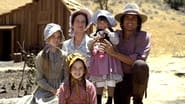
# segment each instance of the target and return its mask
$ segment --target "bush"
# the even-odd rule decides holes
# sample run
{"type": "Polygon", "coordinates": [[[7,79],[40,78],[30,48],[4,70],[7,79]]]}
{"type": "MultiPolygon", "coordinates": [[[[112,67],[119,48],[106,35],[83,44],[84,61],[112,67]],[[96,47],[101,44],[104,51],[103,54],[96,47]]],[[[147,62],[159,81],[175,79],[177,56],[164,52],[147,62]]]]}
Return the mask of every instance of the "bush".
{"type": "Polygon", "coordinates": [[[185,8],[185,0],[164,0],[165,2],[169,4],[172,9],[178,10],[182,7],[185,8]]]}

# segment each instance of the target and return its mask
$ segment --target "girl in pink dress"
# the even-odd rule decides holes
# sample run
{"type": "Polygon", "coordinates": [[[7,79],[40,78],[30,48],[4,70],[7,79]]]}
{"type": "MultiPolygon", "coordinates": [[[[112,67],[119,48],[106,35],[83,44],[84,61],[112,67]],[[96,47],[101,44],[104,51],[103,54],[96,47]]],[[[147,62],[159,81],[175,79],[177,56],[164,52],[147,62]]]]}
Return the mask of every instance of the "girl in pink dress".
{"type": "Polygon", "coordinates": [[[90,64],[89,75],[89,79],[95,84],[97,92],[97,98],[98,104],[101,104],[101,99],[104,87],[107,87],[108,89],[108,96],[107,103],[105,104],[112,104],[112,98],[114,94],[114,88],[117,82],[123,81],[122,80],[122,70],[120,61],[105,53],[104,50],[101,49],[101,43],[104,42],[104,38],[105,39],[109,41],[114,45],[116,45],[119,43],[119,39],[118,35],[114,32],[113,31],[112,27],[116,26],[116,22],[114,18],[111,14],[111,13],[105,10],[100,10],[96,12],[93,17],[93,23],[96,24],[97,28],[97,30],[96,32],[91,34],[90,36],[94,38],[94,42],[91,42],[90,48],[92,48],[92,55],[90,64]]]}
{"type": "Polygon", "coordinates": [[[66,61],[68,75],[68,79],[63,83],[61,85],[59,89],[58,88],[59,104],[97,104],[96,95],[96,90],[93,84],[94,83],[92,83],[86,79],[87,69],[87,67],[85,57],[78,53],[74,53],[67,56],[66,61]]]}

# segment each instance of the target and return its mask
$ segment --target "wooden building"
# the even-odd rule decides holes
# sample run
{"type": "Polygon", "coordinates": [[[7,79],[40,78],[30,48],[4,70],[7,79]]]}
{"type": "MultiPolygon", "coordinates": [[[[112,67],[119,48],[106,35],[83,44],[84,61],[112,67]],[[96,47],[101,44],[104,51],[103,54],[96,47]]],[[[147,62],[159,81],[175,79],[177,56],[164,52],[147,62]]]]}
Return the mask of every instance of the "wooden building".
{"type": "Polygon", "coordinates": [[[20,52],[20,49],[18,43],[17,45],[18,40],[21,44],[24,42],[24,49],[28,51],[33,50],[41,49],[44,43],[43,38],[43,30],[46,24],[51,22],[60,24],[61,25],[64,32],[64,35],[68,38],[69,21],[69,17],[72,11],[73,11],[81,7],[81,5],[76,2],[74,1],[76,0],[21,0],[26,2],[23,6],[15,7],[10,10],[3,13],[0,12],[0,60],[11,60],[11,55],[16,52],[20,52]]]}

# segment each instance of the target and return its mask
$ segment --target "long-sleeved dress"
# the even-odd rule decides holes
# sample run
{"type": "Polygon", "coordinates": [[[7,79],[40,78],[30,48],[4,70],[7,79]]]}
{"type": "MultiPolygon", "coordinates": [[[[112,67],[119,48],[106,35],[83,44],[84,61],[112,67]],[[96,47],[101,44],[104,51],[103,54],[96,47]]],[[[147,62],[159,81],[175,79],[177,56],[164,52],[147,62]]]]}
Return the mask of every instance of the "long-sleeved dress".
{"type": "Polygon", "coordinates": [[[32,93],[34,94],[30,96],[26,98],[26,97],[21,100],[18,104],[52,104],[58,104],[58,97],[51,92],[49,92],[53,89],[55,89],[57,90],[62,82],[64,81],[65,72],[64,71],[64,62],[65,56],[63,51],[60,52],[60,51],[53,53],[54,52],[49,52],[49,56],[51,67],[51,68],[48,73],[49,74],[44,74],[43,70],[41,66],[42,66],[43,59],[41,55],[42,55],[43,51],[42,51],[37,55],[36,60],[36,81],[38,85],[37,89],[32,93]]]}
{"type": "MultiPolygon", "coordinates": [[[[97,53],[92,55],[90,63],[90,67],[89,72],[90,78],[88,79],[94,82],[104,82],[110,80],[112,80],[116,82],[116,83],[122,81],[122,75],[123,75],[122,73],[121,62],[115,58],[111,56],[106,53],[104,53],[104,57],[101,58],[100,55],[101,54],[97,52],[97,53]]],[[[110,41],[113,45],[117,45],[119,43],[119,39],[118,34],[114,33],[116,32],[112,32],[108,34],[108,36],[110,41]]],[[[101,43],[99,42],[95,42],[95,44],[97,43],[101,43]]],[[[90,35],[96,34],[94,33],[90,35]]]]}
{"type": "Polygon", "coordinates": [[[97,104],[96,94],[96,90],[93,84],[94,83],[89,82],[91,81],[86,80],[86,91],[81,81],[75,82],[73,82],[71,86],[72,89],[71,93],[70,95],[69,88],[69,83],[66,81],[65,83],[61,84],[60,88],[58,89],[59,99],[59,104],[97,104]]]}

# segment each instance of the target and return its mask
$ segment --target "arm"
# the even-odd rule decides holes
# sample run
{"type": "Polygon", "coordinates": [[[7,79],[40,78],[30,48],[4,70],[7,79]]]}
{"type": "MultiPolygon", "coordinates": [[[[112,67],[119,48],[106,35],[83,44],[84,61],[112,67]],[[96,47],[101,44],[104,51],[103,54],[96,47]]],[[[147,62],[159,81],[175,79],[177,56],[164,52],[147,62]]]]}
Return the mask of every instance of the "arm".
{"type": "Polygon", "coordinates": [[[119,38],[117,33],[116,32],[112,32],[107,28],[106,30],[105,28],[105,33],[108,34],[108,38],[109,37],[111,42],[113,43],[111,44],[118,45],[119,41],[119,38]]]}
{"type": "Polygon", "coordinates": [[[100,39],[102,38],[100,36],[96,36],[94,37],[93,38],[93,39],[89,41],[87,45],[89,50],[92,52],[94,44],[100,39]]]}
{"type": "Polygon", "coordinates": [[[131,65],[134,63],[134,60],[130,57],[119,52],[114,49],[111,49],[112,47],[106,51],[107,53],[107,51],[110,52],[109,56],[110,55],[114,57],[122,62],[126,64],[131,65]],[[110,51],[114,50],[113,51],[113,52],[110,51]]]}
{"type": "Polygon", "coordinates": [[[59,104],[66,104],[65,99],[64,87],[64,83],[62,83],[57,92],[58,97],[59,101],[59,104]]]}
{"type": "Polygon", "coordinates": [[[96,90],[95,86],[90,82],[89,83],[88,89],[89,99],[89,103],[92,104],[97,104],[96,90]]]}
{"type": "Polygon", "coordinates": [[[101,44],[103,45],[101,45],[102,47],[105,51],[105,52],[111,56],[112,56],[124,63],[129,64],[127,65],[132,65],[134,62],[134,60],[130,57],[121,53],[116,50],[110,42],[105,39],[104,41],[106,42],[101,44]]]}
{"type": "Polygon", "coordinates": [[[128,64],[128,65],[132,65],[134,61],[138,59],[145,60],[146,60],[147,57],[149,53],[151,44],[150,37],[148,34],[141,32],[143,34],[138,34],[138,36],[136,40],[136,48],[134,53],[127,56],[128,55],[124,55],[124,54],[117,51],[116,51],[110,43],[111,42],[109,42],[105,40],[105,44],[102,45],[105,51],[110,55],[116,58],[122,62],[128,64]]]}
{"type": "Polygon", "coordinates": [[[66,67],[66,62],[65,61],[67,54],[67,53],[61,49],[62,54],[61,58],[62,60],[61,64],[62,64],[61,68],[62,66],[61,76],[62,74],[61,79],[62,82],[65,81],[65,80],[67,76],[66,69],[65,71],[66,67]]]}
{"type": "Polygon", "coordinates": [[[137,54],[136,59],[140,59],[145,61],[147,58],[149,54],[151,46],[151,38],[149,34],[145,32],[140,32],[144,34],[137,34],[139,35],[137,40],[136,43],[136,51],[135,49],[136,52],[135,53],[137,54]]]}
{"type": "Polygon", "coordinates": [[[135,60],[133,61],[138,60],[142,60],[146,61],[147,57],[148,57],[151,46],[151,42],[150,35],[145,32],[142,31],[138,33],[136,37],[135,45],[135,49],[134,53],[133,53],[128,56],[133,59],[131,60],[135,60]]]}
{"type": "MultiPolygon", "coordinates": [[[[66,69],[67,69],[67,63],[65,61],[64,59],[64,61],[63,67],[64,77],[63,82],[67,80],[69,75],[66,69]]],[[[65,58],[63,58],[66,59],[66,55],[65,58]]]]}
{"type": "Polygon", "coordinates": [[[38,85],[38,86],[44,89],[53,93],[56,93],[56,89],[55,89],[48,84],[47,81],[47,80],[44,76],[44,74],[41,67],[42,63],[41,60],[42,62],[41,55],[39,54],[36,59],[36,81],[38,85]]]}

